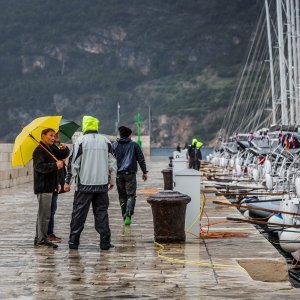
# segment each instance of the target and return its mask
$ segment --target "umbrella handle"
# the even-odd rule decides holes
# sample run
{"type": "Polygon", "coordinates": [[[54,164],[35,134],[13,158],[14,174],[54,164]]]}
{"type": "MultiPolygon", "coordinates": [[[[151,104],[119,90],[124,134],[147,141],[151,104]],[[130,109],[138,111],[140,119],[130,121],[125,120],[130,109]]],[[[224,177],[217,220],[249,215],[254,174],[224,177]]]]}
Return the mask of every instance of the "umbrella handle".
{"type": "Polygon", "coordinates": [[[40,143],[38,144],[53,158],[57,163],[58,160],[49,150],[40,143]]]}
{"type": "Polygon", "coordinates": [[[58,160],[46,147],[45,147],[39,142],[30,134],[29,136],[39,145],[55,160],[56,163],[58,160]]]}

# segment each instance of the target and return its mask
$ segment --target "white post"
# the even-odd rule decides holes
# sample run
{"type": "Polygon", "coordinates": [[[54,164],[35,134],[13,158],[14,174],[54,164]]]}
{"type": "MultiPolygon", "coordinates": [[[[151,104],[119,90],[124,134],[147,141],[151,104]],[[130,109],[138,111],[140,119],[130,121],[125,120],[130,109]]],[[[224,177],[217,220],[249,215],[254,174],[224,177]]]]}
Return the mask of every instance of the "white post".
{"type": "Polygon", "coordinates": [[[172,162],[173,166],[173,181],[174,185],[176,185],[175,178],[175,173],[177,172],[188,168],[188,162],[186,158],[187,157],[177,157],[179,158],[174,158],[172,162]]]}
{"type": "Polygon", "coordinates": [[[186,169],[188,170],[183,170],[175,173],[175,178],[176,184],[174,190],[191,197],[191,202],[187,204],[185,223],[186,232],[190,232],[198,237],[199,237],[200,233],[200,220],[199,220],[201,205],[200,177],[201,173],[198,171],[191,169],[186,169]]]}
{"type": "Polygon", "coordinates": [[[269,9],[268,0],[265,0],[266,19],[267,25],[268,44],[269,48],[269,52],[270,70],[271,92],[272,102],[272,125],[275,125],[276,123],[276,101],[275,96],[274,77],[274,72],[273,59],[272,42],[271,37],[270,20],[269,9]]]}
{"type": "Polygon", "coordinates": [[[281,105],[281,109],[282,125],[288,125],[288,112],[287,105],[286,84],[286,73],[284,49],[283,27],[282,20],[282,5],[281,0],[276,0],[277,12],[277,17],[278,37],[279,59],[280,82],[280,87],[281,95],[280,93],[281,105]]]}

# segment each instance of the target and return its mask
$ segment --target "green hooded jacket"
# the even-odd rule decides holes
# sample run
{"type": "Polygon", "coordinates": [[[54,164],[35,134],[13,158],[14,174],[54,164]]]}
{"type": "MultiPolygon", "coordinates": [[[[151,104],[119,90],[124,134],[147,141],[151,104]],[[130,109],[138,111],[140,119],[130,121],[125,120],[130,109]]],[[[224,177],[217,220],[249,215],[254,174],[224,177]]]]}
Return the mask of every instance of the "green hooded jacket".
{"type": "Polygon", "coordinates": [[[84,135],[87,131],[98,131],[99,124],[99,120],[98,119],[91,116],[84,116],[82,120],[82,131],[84,135]]]}
{"type": "Polygon", "coordinates": [[[193,138],[192,143],[191,145],[193,146],[197,146],[196,145],[198,141],[196,138],[193,138]]]}

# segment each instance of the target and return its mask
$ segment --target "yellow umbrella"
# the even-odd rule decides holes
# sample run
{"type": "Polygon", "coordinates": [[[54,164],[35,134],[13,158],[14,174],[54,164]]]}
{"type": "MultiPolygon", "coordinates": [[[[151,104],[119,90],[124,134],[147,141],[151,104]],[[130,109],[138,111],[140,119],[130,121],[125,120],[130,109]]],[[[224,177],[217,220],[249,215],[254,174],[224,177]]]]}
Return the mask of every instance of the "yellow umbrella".
{"type": "Polygon", "coordinates": [[[33,152],[38,145],[41,139],[41,133],[44,129],[48,128],[52,128],[56,133],[59,129],[59,127],[62,116],[47,116],[41,117],[35,119],[29,124],[23,128],[20,134],[16,137],[13,151],[12,156],[12,166],[23,166],[27,164],[32,158],[33,152]]]}

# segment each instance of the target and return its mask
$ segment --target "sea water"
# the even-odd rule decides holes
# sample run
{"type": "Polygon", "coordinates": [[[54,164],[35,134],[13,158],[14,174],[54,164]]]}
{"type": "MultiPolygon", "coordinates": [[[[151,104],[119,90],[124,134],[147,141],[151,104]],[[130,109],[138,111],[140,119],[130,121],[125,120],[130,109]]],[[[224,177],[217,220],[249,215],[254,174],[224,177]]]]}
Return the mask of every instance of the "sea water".
{"type": "MultiPolygon", "coordinates": [[[[151,148],[151,156],[166,156],[168,157],[173,155],[173,152],[177,149],[173,148],[151,148]]],[[[208,155],[213,152],[213,148],[207,147],[203,147],[205,148],[201,148],[202,155],[203,159],[205,159],[207,155],[208,155]]]]}

